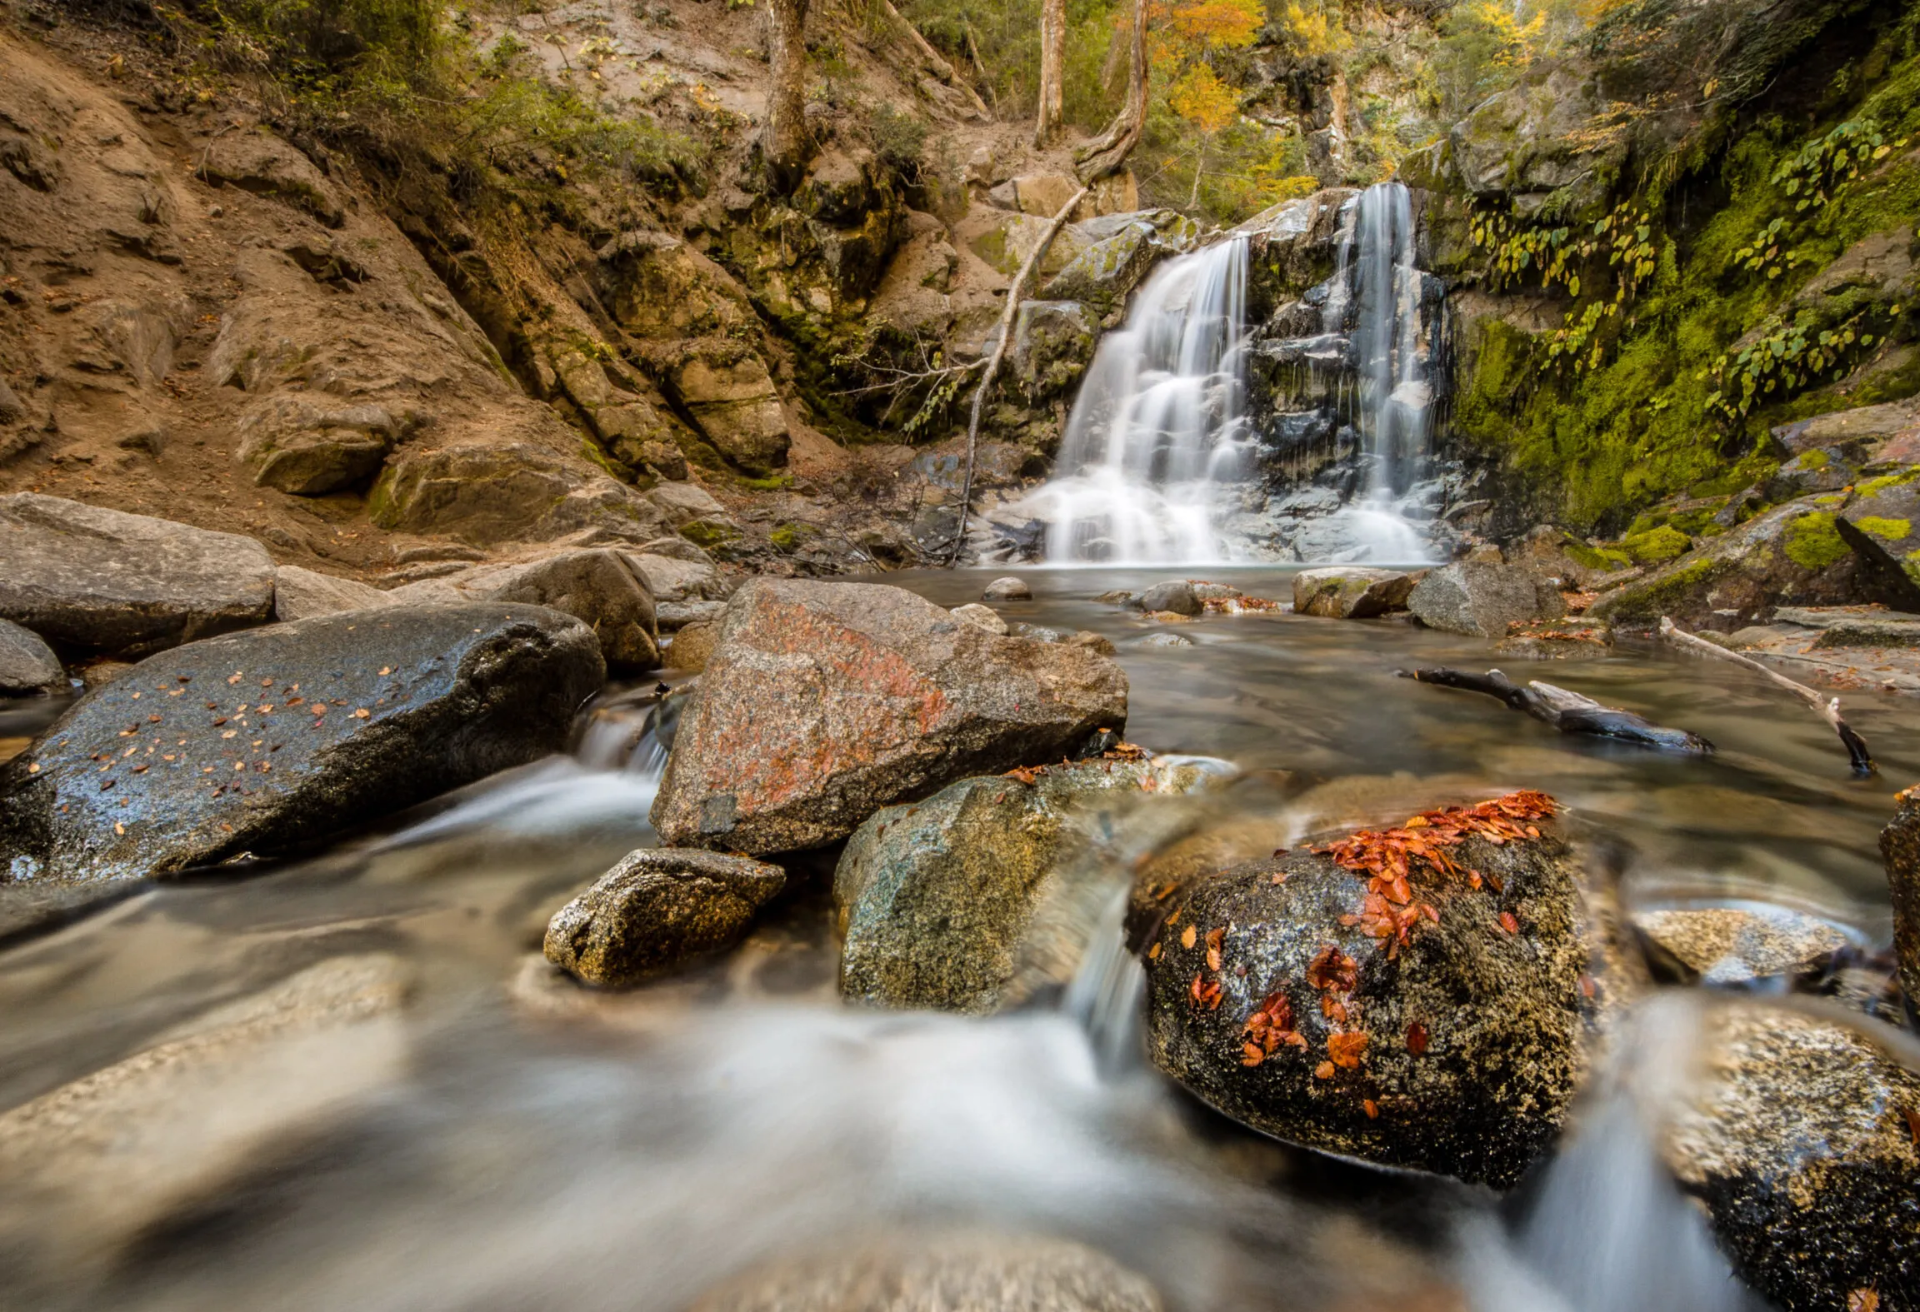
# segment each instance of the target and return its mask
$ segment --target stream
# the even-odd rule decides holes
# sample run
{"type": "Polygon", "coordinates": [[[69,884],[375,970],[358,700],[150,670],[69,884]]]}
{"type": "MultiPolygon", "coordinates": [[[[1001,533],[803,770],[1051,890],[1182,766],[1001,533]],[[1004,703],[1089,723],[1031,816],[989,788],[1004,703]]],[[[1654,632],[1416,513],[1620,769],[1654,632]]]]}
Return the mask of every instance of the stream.
{"type": "MultiPolygon", "coordinates": [[[[833,1253],[900,1230],[1054,1235],[1101,1249],[1152,1280],[1173,1309],[1740,1309],[1752,1305],[1655,1162],[1632,1106],[1690,1022],[1686,989],[1643,1017],[1568,1148],[1513,1197],[1328,1160],[1240,1131],[1146,1067],[1127,1038],[1133,967],[1097,941],[1067,1005],[985,1019],[853,1011],[839,1004],[826,860],[782,895],[743,947],[688,974],[626,995],[591,994],[554,975],[538,955],[546,918],[626,851],[646,843],[659,752],[634,711],[586,725],[577,754],[498,776],[301,862],[171,883],[0,955],[0,1108],[13,1108],[150,1046],[206,1013],[342,957],[361,961],[405,995],[404,1007],[317,1037],[277,1065],[207,1053],[158,1107],[130,1102],[113,1179],[72,1186],[84,1206],[53,1207],[0,1178],[0,1306],[58,1309],[680,1309],[754,1262],[833,1253]],[[297,1136],[249,1131],[261,1106],[323,1107],[297,1136]]],[[[1596,659],[1538,664],[1398,620],[1341,622],[1275,613],[1209,617],[1177,628],[1192,646],[1147,646],[1162,627],[1094,599],[1110,589],[1142,589],[1170,569],[1025,570],[1037,600],[998,607],[1007,620],[1098,631],[1114,641],[1132,687],[1127,739],[1157,752],[1224,757],[1243,772],[1220,803],[1292,816],[1302,837],[1525,787],[1553,793],[1618,879],[1624,906],[1781,905],[1829,919],[1871,954],[1892,938],[1877,840],[1899,782],[1920,777],[1920,703],[1881,692],[1846,695],[1846,715],[1873,747],[1882,774],[1856,781],[1828,726],[1756,674],[1627,640],[1596,659]],[[1395,670],[1434,663],[1543,679],[1710,738],[1718,754],[1699,760],[1564,736],[1491,700],[1395,678],[1395,670]]],[[[976,600],[992,573],[959,570],[887,577],[946,606],[976,600]]],[[[1290,597],[1290,570],[1209,568],[1204,575],[1259,597],[1290,597]]]]}

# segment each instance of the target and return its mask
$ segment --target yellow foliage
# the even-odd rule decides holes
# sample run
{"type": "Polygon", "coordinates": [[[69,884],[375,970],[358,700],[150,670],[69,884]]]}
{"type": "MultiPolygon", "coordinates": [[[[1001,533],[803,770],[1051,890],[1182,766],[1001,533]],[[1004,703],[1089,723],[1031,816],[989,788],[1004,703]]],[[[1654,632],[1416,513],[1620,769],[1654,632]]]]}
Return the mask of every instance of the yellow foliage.
{"type": "Polygon", "coordinates": [[[1500,66],[1511,66],[1518,63],[1530,43],[1538,39],[1544,30],[1546,15],[1543,9],[1526,22],[1520,22],[1512,8],[1498,0],[1476,0],[1466,7],[1461,17],[1484,31],[1494,42],[1493,61],[1500,66]]]}
{"type": "Polygon", "coordinates": [[[1151,58],[1156,65],[1180,65],[1220,48],[1244,48],[1253,44],[1265,20],[1262,0],[1149,0],[1149,39],[1151,58]]]}
{"type": "Polygon", "coordinates": [[[1297,0],[1289,0],[1282,14],[1282,25],[1294,42],[1298,44],[1306,55],[1313,56],[1334,53],[1344,44],[1344,31],[1335,19],[1328,14],[1324,0],[1308,0],[1305,6],[1297,0]]]}
{"type": "Polygon", "coordinates": [[[1202,133],[1209,136],[1229,126],[1237,116],[1238,100],[1232,87],[1220,80],[1211,67],[1203,62],[1197,62],[1180,76],[1168,93],[1168,102],[1176,114],[1193,125],[1202,133]]]}

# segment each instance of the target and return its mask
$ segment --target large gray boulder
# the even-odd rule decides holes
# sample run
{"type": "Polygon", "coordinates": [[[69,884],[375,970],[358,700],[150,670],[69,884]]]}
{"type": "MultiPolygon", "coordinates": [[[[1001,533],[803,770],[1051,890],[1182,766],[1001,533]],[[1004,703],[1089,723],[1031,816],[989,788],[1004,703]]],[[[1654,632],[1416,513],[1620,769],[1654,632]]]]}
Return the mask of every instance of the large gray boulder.
{"type": "Polygon", "coordinates": [[[392,608],[327,616],[209,639],[151,657],[129,673],[82,698],[23,753],[0,767],[0,849],[12,859],[0,878],[0,902],[10,884],[94,884],[170,873],[235,857],[298,847],[563,747],[576,709],[603,684],[604,667],[592,632],[575,619],[537,607],[496,604],[392,608]]]}
{"type": "Polygon", "coordinates": [[[1683,1188],[1706,1202],[1719,1243],[1742,1278],[1788,1312],[1867,1306],[1850,1300],[1857,1290],[1874,1290],[1882,1308],[1905,1308],[1920,1302],[1920,1232],[1912,1222],[1920,1194],[1920,1170],[1912,1119],[1920,1106],[1920,1080],[1874,1035],[1893,1033],[1869,1019],[1852,1026],[1785,1007],[1748,1003],[1710,1008],[1695,1053],[1695,1086],[1666,1131],[1664,1155],[1683,1188]]]}
{"type": "MultiPolygon", "coordinates": [[[[1461,873],[1441,876],[1418,864],[1399,892],[1314,850],[1237,864],[1154,891],[1159,919],[1144,932],[1149,1052],[1156,1065],[1224,1114],[1277,1138],[1346,1157],[1509,1187],[1560,1132],[1584,1069],[1583,1033],[1596,1008],[1581,986],[1597,943],[1584,914],[1568,847],[1545,820],[1524,812],[1519,836],[1497,844],[1472,833],[1446,849],[1461,873]]],[[[1445,823],[1435,818],[1405,833],[1416,842],[1433,842],[1445,823]]]]}
{"type": "Polygon", "coordinates": [[[953,779],[1062,759],[1100,728],[1122,729],[1127,708],[1125,676],[1114,662],[1085,649],[994,635],[907,591],[883,585],[755,580],[735,594],[693,704],[684,715],[652,815],[655,828],[671,845],[721,848],[756,855],[818,847],[844,838],[881,805],[928,795],[953,779]]]}
{"type": "Polygon", "coordinates": [[[276,620],[288,622],[352,610],[371,609],[393,604],[396,599],[393,594],[352,579],[324,574],[301,567],[282,565],[275,572],[274,611],[276,620]]]}
{"type": "Polygon", "coordinates": [[[1430,572],[1407,594],[1407,607],[1424,625],[1444,631],[1493,638],[1505,638],[1512,624],[1565,615],[1565,603],[1559,592],[1548,582],[1525,568],[1489,562],[1461,561],[1430,572]]]}
{"type": "Polygon", "coordinates": [[[57,687],[64,682],[64,670],[55,653],[36,633],[10,621],[0,618],[0,694],[17,695],[37,692],[57,687]]]}
{"type": "Polygon", "coordinates": [[[1293,605],[1296,613],[1335,618],[1371,618],[1404,608],[1420,576],[1413,573],[1366,566],[1333,566],[1300,571],[1293,579],[1293,605]]]}
{"type": "Polygon", "coordinates": [[[658,631],[654,601],[646,581],[627,554],[610,548],[563,550],[527,560],[479,564],[450,576],[407,585],[386,595],[393,601],[407,603],[457,601],[513,602],[542,606],[576,617],[593,628],[608,666],[623,670],[647,670],[659,665],[658,631]]]}
{"type": "Polygon", "coordinates": [[[849,841],[834,874],[833,901],[843,945],[839,986],[847,998],[879,1006],[984,1013],[998,1009],[1020,966],[1020,949],[1043,899],[1066,877],[1059,860],[1077,821],[1146,796],[1189,792],[1208,777],[1199,766],[1135,759],[1096,759],[1034,771],[961,780],[920,803],[887,807],[871,815],[849,841]]]}
{"type": "Polygon", "coordinates": [[[704,955],[732,945],[744,934],[756,911],[783,888],[786,874],[778,867],[745,858],[702,850],[642,849],[629,854],[595,884],[554,914],[545,937],[544,952],[550,962],[586,983],[616,987],[638,984],[704,955]]]}
{"type": "MultiPolygon", "coordinates": [[[[692,600],[724,599],[732,593],[733,586],[708,559],[690,560],[646,551],[638,553],[625,553],[628,561],[645,580],[651,595],[656,603],[674,603],[692,600]]],[[[698,551],[690,542],[688,548],[698,551]]]]}
{"type": "Polygon", "coordinates": [[[68,646],[120,652],[148,652],[229,630],[265,623],[272,616],[275,565],[265,549],[253,539],[32,493],[0,495],[0,617],[16,621],[48,640],[68,646]]]}

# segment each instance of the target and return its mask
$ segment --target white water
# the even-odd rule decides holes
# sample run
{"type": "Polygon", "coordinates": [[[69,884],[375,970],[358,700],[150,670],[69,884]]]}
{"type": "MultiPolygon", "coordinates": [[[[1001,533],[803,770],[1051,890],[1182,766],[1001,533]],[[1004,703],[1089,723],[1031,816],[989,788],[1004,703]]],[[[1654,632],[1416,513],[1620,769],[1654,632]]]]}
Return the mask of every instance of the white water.
{"type": "Polygon", "coordinates": [[[1245,411],[1247,241],[1237,236],[1172,260],[1156,271],[1137,295],[1124,326],[1103,338],[1068,420],[1055,478],[1032,500],[1032,512],[1048,522],[1047,558],[1055,562],[1104,561],[1114,563],[1216,562],[1225,559],[1217,528],[1227,498],[1236,494],[1249,466],[1250,436],[1245,411]]]}

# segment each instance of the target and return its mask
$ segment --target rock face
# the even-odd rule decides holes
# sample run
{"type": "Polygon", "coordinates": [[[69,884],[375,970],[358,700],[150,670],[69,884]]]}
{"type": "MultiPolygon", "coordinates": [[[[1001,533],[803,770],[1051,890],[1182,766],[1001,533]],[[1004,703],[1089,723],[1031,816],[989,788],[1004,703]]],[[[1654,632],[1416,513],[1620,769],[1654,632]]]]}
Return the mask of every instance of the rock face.
{"type": "Polygon", "coordinates": [[[367,482],[378,472],[400,433],[395,417],[384,406],[343,404],[336,398],[283,393],[270,398],[241,421],[243,436],[236,457],[253,470],[256,484],[296,495],[319,495],[367,482]]]}
{"type": "Polygon", "coordinates": [[[123,677],[83,698],[24,753],[0,767],[0,848],[11,855],[10,879],[79,883],[164,874],[233,857],[291,848],[561,748],[580,703],[602,685],[603,664],[591,631],[577,621],[546,609],[502,604],[394,608],[321,617],[203,641],[148,659],[123,677]]]}
{"type": "Polygon", "coordinates": [[[815,847],[846,837],[874,811],[889,803],[926,795],[951,780],[1067,756],[1098,728],[1122,729],[1126,714],[1126,680],[1118,665],[1084,649],[995,636],[904,590],[878,585],[755,580],[735,594],[693,705],[683,719],[651,818],[665,842],[763,854],[815,847]]]}
{"type": "Polygon", "coordinates": [[[1296,613],[1335,618],[1371,618],[1405,608],[1419,576],[1399,571],[1361,566],[1341,566],[1305,570],[1295,575],[1293,582],[1293,602],[1296,613]]]}
{"type": "Polygon", "coordinates": [[[1160,1312],[1162,1303],[1152,1284],[1098,1252],[1073,1243],[1043,1237],[958,1234],[939,1236],[906,1236],[847,1255],[773,1262],[747,1273],[696,1301],[692,1312],[800,1312],[972,1312],[1160,1312]]]}
{"type": "Polygon", "coordinates": [[[0,496],[0,616],[24,625],[49,640],[70,646],[115,651],[152,651],[216,633],[267,622],[273,608],[274,564],[265,549],[252,539],[30,493],[0,496]]]}
{"type": "Polygon", "coordinates": [[[625,553],[607,549],[564,551],[527,561],[479,565],[449,577],[408,585],[387,595],[397,602],[468,601],[513,602],[546,607],[578,618],[593,628],[609,666],[625,670],[646,670],[659,665],[655,607],[645,579],[625,553]]]}
{"type": "Polygon", "coordinates": [[[281,566],[275,571],[274,612],[276,620],[287,622],[351,610],[367,609],[393,604],[394,598],[388,593],[358,581],[320,573],[296,566],[281,566]]]}
{"type": "Polygon", "coordinates": [[[1339,1155],[1508,1187],[1551,1142],[1564,1120],[1581,1070],[1583,1018],[1593,1011],[1580,985],[1592,952],[1566,844],[1550,832],[1494,845],[1474,836],[1449,850],[1462,871],[1483,872],[1478,890],[1462,874],[1436,877],[1415,869],[1408,908],[1370,894],[1366,877],[1309,852],[1240,864],[1173,888],[1159,905],[1164,917],[1146,936],[1149,1050],[1154,1063],[1224,1114],[1275,1137],[1339,1155]],[[1383,916],[1394,916],[1407,935],[1405,944],[1383,916]]]}
{"type": "Polygon", "coordinates": [[[1909,998],[1920,998],[1920,785],[1898,794],[1899,808],[1894,819],[1882,831],[1880,844],[1887,872],[1895,923],[1895,943],[1900,965],[1901,980],[1909,998]]]}
{"type": "Polygon", "coordinates": [[[833,899],[842,939],[841,990],[848,998],[881,1006],[983,1013],[995,1010],[1017,969],[1016,952],[1054,873],[1073,816],[1086,806],[1128,795],[1188,792],[1206,777],[1199,769],[1143,761],[1094,760],[1011,777],[997,776],[961,780],[921,803],[884,808],[867,819],[850,839],[834,874],[833,899]]]}
{"type": "Polygon", "coordinates": [[[416,451],[410,443],[392,456],[369,494],[368,511],[376,526],[396,531],[453,536],[483,547],[508,542],[548,541],[580,530],[594,530],[614,539],[639,543],[658,537],[668,527],[658,506],[635,490],[603,474],[584,474],[543,448],[524,443],[501,445],[470,443],[416,451]]]}
{"type": "Polygon", "coordinates": [[[755,912],[783,888],[786,876],[780,868],[744,858],[700,850],[640,849],[628,855],[595,884],[556,913],[546,933],[544,951],[548,961],[589,984],[624,987],[667,972],[695,958],[732,945],[744,934],[755,912]]]}
{"type": "Polygon", "coordinates": [[[1920,1232],[1913,1221],[1920,1201],[1920,1162],[1907,1115],[1920,1105],[1920,1080],[1868,1037],[1876,1023],[1864,1020],[1858,1029],[1784,1008],[1750,1005],[1713,1008],[1701,1041],[1700,1085],[1669,1126],[1664,1154],[1682,1185],[1707,1203],[1719,1242],[1740,1276],[1789,1312],[1848,1307],[1853,1290],[1874,1289],[1882,1307],[1909,1307],[1920,1294],[1920,1232]]]}
{"type": "Polygon", "coordinates": [[[0,694],[13,695],[31,693],[55,687],[65,682],[63,667],[54,652],[33,631],[0,618],[0,694]]]}
{"type": "Polygon", "coordinates": [[[1407,607],[1424,625],[1444,631],[1486,637],[1505,638],[1510,624],[1563,615],[1566,607],[1558,591],[1544,580],[1521,568],[1499,564],[1462,561],[1428,573],[1407,595],[1407,607]]]}

